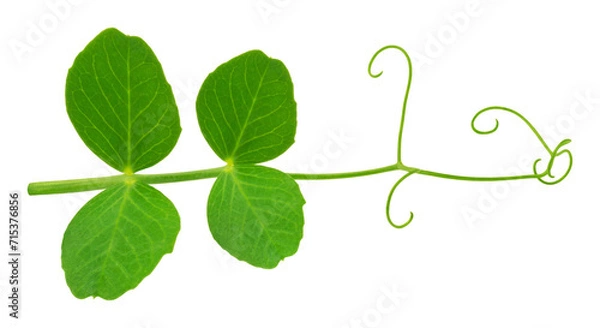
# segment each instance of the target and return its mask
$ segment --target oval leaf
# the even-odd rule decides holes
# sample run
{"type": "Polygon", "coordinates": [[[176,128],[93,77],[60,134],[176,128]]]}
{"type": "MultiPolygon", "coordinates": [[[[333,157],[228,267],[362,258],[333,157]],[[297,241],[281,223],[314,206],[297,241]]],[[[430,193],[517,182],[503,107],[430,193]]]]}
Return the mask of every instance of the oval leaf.
{"type": "Polygon", "coordinates": [[[68,284],[74,296],[82,299],[90,296],[99,297],[109,300],[116,299],[129,290],[134,288],[148,275],[153,271],[163,255],[172,252],[177,235],[180,229],[180,222],[178,213],[171,201],[160,192],[149,185],[138,183],[113,186],[97,195],[81,208],[69,225],[65,233],[62,245],[62,264],[68,284]]]}
{"type": "Polygon", "coordinates": [[[207,215],[210,230],[214,238],[221,247],[240,260],[245,261],[255,266],[265,268],[274,268],[283,259],[296,253],[303,234],[304,221],[302,207],[305,201],[296,182],[289,175],[274,169],[258,166],[242,166],[220,173],[209,195],[207,215]]]}
{"type": "Polygon", "coordinates": [[[199,124],[205,138],[215,153],[223,160],[230,163],[259,163],[273,159],[285,152],[293,143],[296,130],[296,104],[293,93],[293,85],[288,71],[282,62],[268,57],[260,51],[254,50],[234,58],[220,66],[206,78],[199,92],[196,105],[199,124]]]}
{"type": "Polygon", "coordinates": [[[76,130],[85,143],[95,154],[112,167],[122,172],[135,172],[154,165],[167,156],[175,146],[181,130],[177,108],[172,90],[165,78],[161,65],[149,46],[140,38],[125,35],[115,29],[107,29],[90,42],[77,57],[67,76],[66,93],[67,112],[76,130]]]}

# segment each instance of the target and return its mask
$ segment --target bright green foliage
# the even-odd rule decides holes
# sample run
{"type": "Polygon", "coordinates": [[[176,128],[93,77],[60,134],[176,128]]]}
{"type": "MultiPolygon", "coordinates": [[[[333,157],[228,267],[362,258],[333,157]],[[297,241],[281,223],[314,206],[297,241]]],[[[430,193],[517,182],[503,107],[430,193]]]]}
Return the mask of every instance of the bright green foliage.
{"type": "MultiPolygon", "coordinates": [[[[172,251],[179,228],[179,217],[172,203],[161,193],[144,182],[144,176],[133,173],[158,163],[172,151],[181,131],[178,114],[171,88],[165,78],[160,64],[148,45],[141,38],[127,36],[115,29],[107,29],[98,35],[77,57],[68,75],[66,89],[68,114],[75,128],[88,147],[109,165],[126,174],[125,178],[112,180],[109,187],[86,204],[73,219],[64,236],[62,261],[68,284],[76,298],[96,296],[112,300],[138,285],[156,266],[164,254],[172,251]]],[[[290,176],[277,170],[253,165],[279,156],[293,143],[296,129],[296,107],[290,75],[282,62],[269,58],[260,51],[250,51],[220,66],[206,79],[198,96],[198,119],[204,135],[212,148],[228,165],[220,173],[211,193],[208,212],[210,229],[217,242],[234,256],[258,267],[273,268],[283,259],[296,253],[302,236],[304,200],[296,183],[290,176]]]]}
{"type": "Polygon", "coordinates": [[[296,103],[294,99],[292,82],[286,67],[281,61],[270,58],[260,51],[253,50],[234,58],[220,66],[206,78],[199,92],[196,104],[198,119],[203,135],[213,150],[222,160],[236,164],[251,163],[259,163],[273,159],[285,152],[293,143],[296,130],[296,103]]]}
{"type": "Polygon", "coordinates": [[[116,299],[127,291],[134,288],[148,275],[153,271],[163,255],[172,252],[177,235],[180,229],[180,220],[176,209],[169,199],[151,186],[141,183],[125,183],[110,187],[96,196],[80,209],[69,225],[65,233],[62,245],[62,265],[65,272],[67,282],[73,294],[79,298],[97,296],[107,299],[116,299]]]}
{"type": "Polygon", "coordinates": [[[228,163],[228,168],[219,175],[210,194],[207,213],[210,230],[216,241],[233,256],[258,267],[273,268],[283,259],[296,253],[302,236],[303,218],[302,207],[304,200],[296,183],[289,175],[273,169],[252,165],[276,158],[293,144],[296,127],[296,104],[293,94],[293,86],[289,73],[282,62],[268,57],[260,51],[253,50],[234,58],[220,66],[208,76],[200,89],[196,104],[199,124],[208,143],[219,157],[228,163]]]}
{"type": "Polygon", "coordinates": [[[122,172],[135,172],[153,166],[167,156],[176,144],[181,131],[177,109],[171,87],[167,82],[159,62],[149,46],[140,38],[127,36],[115,29],[107,29],[90,42],[76,58],[67,78],[66,91],[67,112],[76,130],[85,143],[95,154],[112,167],[122,172]]]}
{"type": "Polygon", "coordinates": [[[210,231],[219,245],[235,257],[258,267],[267,268],[274,268],[283,259],[296,253],[303,234],[302,230],[304,222],[302,208],[305,202],[297,184],[289,175],[274,169],[260,166],[239,166],[223,172],[218,176],[209,196],[207,214],[210,231]]]}
{"type": "Polygon", "coordinates": [[[136,286],[156,267],[162,256],[172,251],[180,227],[178,214],[172,203],[157,190],[144,183],[137,181],[133,173],[158,163],[170,153],[177,141],[181,131],[178,113],[171,87],[166,80],[160,64],[149,46],[140,38],[127,36],[115,29],[107,29],[99,34],[77,57],[67,77],[66,91],[67,111],[75,128],[87,146],[98,156],[112,167],[127,174],[128,178],[121,179],[87,203],[76,215],[65,232],[62,248],[62,260],[67,282],[74,295],[79,298],[97,296],[107,299],[114,299],[136,286]]]}
{"type": "Polygon", "coordinates": [[[213,150],[227,164],[221,167],[194,171],[158,174],[133,174],[159,162],[168,155],[175,145],[181,131],[178,114],[172,91],[153,52],[142,39],[125,35],[115,29],[107,29],[98,35],[77,57],[67,77],[66,96],[68,115],[85,144],[106,163],[125,174],[107,177],[32,183],[27,190],[31,195],[106,189],[83,206],[68,226],[62,245],[62,264],[70,290],[78,298],[95,296],[113,300],[138,285],[157,265],[163,255],[172,252],[180,226],[178,213],[170,200],[149,184],[216,178],[208,200],[207,217],[210,230],[217,243],[236,258],[262,268],[274,268],[285,258],[296,253],[303,235],[303,206],[305,201],[295,180],[341,179],[397,171],[407,172],[392,187],[387,199],[386,212],[389,223],[396,228],[406,227],[413,219],[413,213],[404,224],[395,224],[390,217],[391,201],[400,184],[414,174],[448,179],[474,181],[498,181],[536,179],[545,184],[556,184],[565,179],[572,168],[573,156],[565,147],[571,140],[565,139],[552,149],[525,116],[508,107],[492,106],[478,111],[470,124],[474,132],[485,135],[499,130],[498,119],[492,129],[478,129],[475,122],[484,114],[492,112],[510,113],[527,125],[546,151],[549,159],[538,158],[533,165],[533,173],[511,176],[465,176],[427,170],[405,165],[402,160],[403,129],[412,79],[412,62],[404,48],[391,45],[378,50],[369,62],[368,73],[374,78],[382,77],[383,71],[373,72],[373,64],[381,53],[388,50],[400,51],[408,63],[408,82],[404,93],[398,137],[397,160],[387,166],[355,172],[331,173],[286,173],[256,164],[277,158],[293,144],[296,130],[296,105],[291,77],[283,63],[256,50],[245,53],[221,65],[206,78],[199,92],[196,104],[198,119],[202,133],[213,150]],[[568,161],[564,174],[557,174],[553,168],[559,158],[568,161]]]}

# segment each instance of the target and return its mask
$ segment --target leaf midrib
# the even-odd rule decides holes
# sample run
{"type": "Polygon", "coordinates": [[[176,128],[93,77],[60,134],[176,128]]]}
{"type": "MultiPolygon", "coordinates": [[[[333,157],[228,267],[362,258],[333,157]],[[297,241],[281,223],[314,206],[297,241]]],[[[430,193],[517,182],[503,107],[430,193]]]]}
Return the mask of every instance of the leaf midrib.
{"type": "MultiPolygon", "coordinates": [[[[100,281],[104,278],[104,274],[106,266],[112,250],[116,234],[117,233],[122,216],[125,204],[129,200],[129,196],[130,190],[133,186],[126,185],[124,191],[123,198],[120,205],[119,210],[116,216],[117,218],[111,233],[109,244],[107,249],[105,255],[97,281],[97,286],[101,286],[100,281]]],[[[116,190],[116,192],[120,190],[116,190]]]]}
{"type": "MultiPolygon", "coordinates": [[[[245,119],[244,123],[241,127],[240,132],[236,140],[236,143],[233,150],[231,154],[232,159],[235,158],[236,153],[240,145],[240,142],[244,135],[246,129],[248,125],[249,120],[252,115],[256,101],[261,90],[265,77],[270,66],[268,62],[267,65],[261,76],[256,92],[252,99],[252,103],[248,112],[248,114],[245,119]]],[[[246,62],[244,74],[245,83],[247,88],[250,89],[248,84],[247,77],[247,58],[246,62]]],[[[231,80],[229,83],[229,88],[231,91],[231,80]]],[[[233,98],[231,103],[235,103],[233,100],[233,98]]]]}
{"type": "Polygon", "coordinates": [[[132,151],[131,147],[132,145],[131,137],[132,139],[131,132],[132,128],[131,111],[131,77],[130,64],[131,56],[130,58],[131,46],[131,40],[128,40],[127,49],[126,63],[127,71],[127,104],[128,118],[127,141],[127,162],[124,171],[131,170],[131,173],[133,173],[134,169],[131,165],[131,159],[132,151]]]}
{"type": "MultiPolygon", "coordinates": [[[[267,237],[270,244],[277,253],[281,259],[283,255],[276,245],[266,226],[262,220],[260,219],[260,215],[256,212],[255,207],[244,190],[243,186],[240,184],[235,175],[235,171],[233,172],[229,172],[225,174],[231,174],[232,179],[236,187],[239,191],[243,198],[246,202],[252,213],[260,225],[263,231],[267,237]]],[[[244,219],[244,226],[247,220],[248,219],[244,219]]],[[[253,245],[254,247],[257,245],[253,245]]]]}

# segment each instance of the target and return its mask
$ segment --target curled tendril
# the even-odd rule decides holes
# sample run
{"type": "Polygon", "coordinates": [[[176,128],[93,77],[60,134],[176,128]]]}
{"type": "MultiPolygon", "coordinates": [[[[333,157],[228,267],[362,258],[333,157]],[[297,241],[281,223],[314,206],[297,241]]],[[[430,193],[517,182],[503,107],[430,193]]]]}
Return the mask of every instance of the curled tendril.
{"type": "Polygon", "coordinates": [[[570,139],[566,139],[557,145],[557,147],[550,154],[550,158],[547,166],[545,171],[541,173],[538,173],[537,166],[541,159],[537,159],[533,165],[533,170],[536,176],[538,181],[547,185],[554,185],[559,183],[565,179],[571,171],[573,163],[573,158],[572,154],[569,149],[565,149],[561,150],[562,147],[570,143],[571,141],[570,139]],[[556,158],[564,154],[568,155],[568,165],[565,173],[556,179],[552,173],[552,169],[554,165],[556,158]],[[550,181],[544,180],[544,177],[548,177],[556,180],[550,181]]]}
{"type": "Polygon", "coordinates": [[[375,74],[372,69],[373,64],[378,56],[383,52],[389,49],[392,49],[400,51],[403,54],[407,61],[408,67],[408,78],[406,87],[404,95],[399,129],[398,140],[397,159],[397,163],[401,164],[402,162],[401,156],[402,142],[402,138],[403,132],[408,99],[411,87],[412,81],[413,70],[412,66],[412,62],[407,52],[401,47],[393,45],[389,45],[380,49],[374,54],[369,63],[368,68],[368,74],[373,78],[378,78],[383,74],[383,70],[375,74]]]}
{"type": "Polygon", "coordinates": [[[516,116],[522,120],[530,129],[534,133],[536,137],[547,151],[551,154],[552,152],[550,148],[547,144],[534,126],[521,114],[514,110],[506,107],[496,106],[492,106],[483,109],[477,112],[473,118],[471,122],[471,126],[474,132],[485,135],[493,133],[498,130],[499,124],[498,119],[495,119],[495,123],[494,128],[488,130],[484,130],[478,129],[475,125],[476,120],[483,114],[490,111],[504,111],[512,114],[516,116]]]}
{"type": "Polygon", "coordinates": [[[471,122],[471,126],[474,132],[481,134],[490,134],[494,132],[498,129],[499,125],[498,119],[495,119],[495,124],[493,128],[488,130],[484,130],[478,129],[475,125],[476,120],[484,113],[494,110],[499,111],[504,111],[513,114],[522,120],[531,130],[550,156],[546,169],[541,174],[538,170],[538,164],[543,160],[540,158],[536,160],[533,165],[533,171],[534,175],[532,177],[547,185],[554,185],[564,180],[570,172],[573,164],[573,157],[571,152],[567,149],[561,149],[566,145],[570,143],[571,139],[566,139],[559,143],[554,150],[551,149],[537,130],[524,116],[512,109],[506,107],[496,106],[492,106],[483,109],[476,113],[471,122]],[[552,171],[556,158],[564,154],[568,155],[568,166],[564,174],[562,174],[557,180],[552,171]],[[545,176],[556,180],[550,181],[544,180],[545,176]]]}
{"type": "Polygon", "coordinates": [[[519,175],[515,176],[483,177],[463,176],[430,171],[407,166],[402,163],[401,153],[402,145],[402,138],[408,99],[411,87],[413,70],[411,59],[407,52],[401,47],[393,45],[388,45],[378,50],[371,59],[368,66],[368,72],[371,77],[376,78],[380,77],[384,72],[373,73],[373,65],[375,61],[381,53],[389,49],[393,49],[401,52],[407,60],[408,68],[408,79],[403,98],[402,108],[398,138],[397,161],[395,165],[397,169],[404,170],[408,173],[398,180],[391,189],[386,202],[386,214],[389,224],[398,229],[403,228],[410,224],[414,218],[414,214],[410,211],[410,217],[405,223],[398,225],[393,222],[390,215],[390,208],[391,200],[397,188],[405,179],[414,174],[418,174],[447,179],[471,181],[499,181],[523,179],[536,179],[545,184],[550,185],[556,184],[562,181],[567,177],[571,170],[573,162],[573,157],[571,153],[568,149],[563,149],[563,147],[572,141],[566,138],[552,150],[537,130],[523,115],[512,109],[500,106],[493,106],[482,109],[475,114],[471,122],[471,127],[474,132],[481,135],[491,134],[497,131],[499,127],[499,122],[496,118],[494,125],[491,129],[480,129],[476,127],[476,121],[485,113],[492,111],[502,111],[507,112],[517,117],[526,124],[550,156],[546,169],[541,174],[538,170],[538,165],[542,160],[541,158],[536,160],[533,165],[533,174],[519,175]],[[569,162],[565,173],[556,178],[552,170],[556,160],[559,156],[567,154],[569,162]],[[549,182],[547,178],[552,179],[549,182]]]}
{"type": "Polygon", "coordinates": [[[395,228],[400,229],[401,229],[409,225],[412,221],[414,217],[414,215],[412,211],[410,212],[410,216],[408,220],[404,223],[400,225],[395,224],[392,220],[390,214],[390,207],[392,198],[398,186],[405,180],[410,176],[415,173],[417,173],[417,171],[413,171],[409,172],[403,176],[397,181],[389,192],[386,204],[386,216],[389,224],[395,228]]]}
{"type": "MultiPolygon", "coordinates": [[[[383,70],[378,73],[373,73],[373,64],[381,53],[389,49],[400,51],[404,56],[407,62],[408,68],[408,77],[406,87],[403,98],[403,102],[398,135],[397,162],[398,166],[403,166],[401,157],[402,149],[402,138],[407,107],[408,97],[411,89],[413,70],[411,59],[406,50],[401,47],[394,45],[389,45],[384,47],[383,47],[376,52],[371,59],[368,66],[368,73],[373,78],[378,78],[383,74],[383,70]]],[[[386,216],[389,224],[395,228],[400,229],[405,227],[411,223],[414,217],[413,212],[410,212],[410,218],[405,223],[398,225],[393,222],[390,216],[390,206],[392,197],[400,183],[416,172],[417,171],[410,171],[397,181],[392,188],[388,196],[386,204],[386,216]]]]}

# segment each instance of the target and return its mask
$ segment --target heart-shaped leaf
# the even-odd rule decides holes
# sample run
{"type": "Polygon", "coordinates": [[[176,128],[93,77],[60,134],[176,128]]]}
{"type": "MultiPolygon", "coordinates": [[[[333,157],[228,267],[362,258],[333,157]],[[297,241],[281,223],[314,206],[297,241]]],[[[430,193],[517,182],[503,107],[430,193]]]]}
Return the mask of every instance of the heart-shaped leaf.
{"type": "Polygon", "coordinates": [[[296,104],[293,93],[293,85],[288,71],[281,61],[267,57],[262,51],[253,50],[234,58],[220,66],[206,78],[199,92],[196,105],[198,119],[203,135],[215,153],[224,161],[237,164],[250,163],[259,163],[273,159],[285,152],[293,143],[296,130],[296,104]]]}
{"type": "Polygon", "coordinates": [[[104,31],[91,41],[77,57],[67,76],[66,93],[67,112],[77,132],[84,142],[95,154],[112,167],[122,172],[131,173],[153,166],[167,156],[176,144],[181,131],[179,117],[172,90],[165,78],[161,65],[150,47],[141,38],[128,36],[112,28],[104,31]]]}
{"type": "Polygon", "coordinates": [[[68,284],[74,296],[82,299],[90,296],[99,297],[109,300],[118,298],[127,291],[136,287],[146,276],[150,274],[164,255],[172,252],[177,235],[180,229],[180,219],[176,209],[169,199],[156,189],[146,184],[133,182],[113,186],[100,193],[82,207],[70,223],[65,233],[62,245],[62,264],[68,284]]]}
{"type": "Polygon", "coordinates": [[[283,259],[296,253],[303,234],[304,221],[302,207],[305,201],[296,182],[288,175],[275,169],[253,165],[246,166],[230,167],[219,175],[209,195],[207,215],[210,230],[214,238],[221,247],[240,260],[245,261],[255,266],[265,268],[274,268],[283,259]]]}

